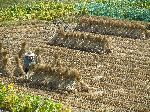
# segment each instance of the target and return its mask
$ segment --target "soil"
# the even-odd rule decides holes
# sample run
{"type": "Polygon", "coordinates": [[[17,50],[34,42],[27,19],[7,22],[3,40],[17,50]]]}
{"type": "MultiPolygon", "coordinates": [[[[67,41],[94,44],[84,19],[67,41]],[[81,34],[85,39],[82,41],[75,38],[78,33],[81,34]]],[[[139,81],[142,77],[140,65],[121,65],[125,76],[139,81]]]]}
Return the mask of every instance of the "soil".
{"type": "MultiPolygon", "coordinates": [[[[22,40],[26,40],[28,45],[27,51],[29,49],[34,50],[38,47],[41,48],[42,53],[41,55],[44,63],[52,63],[54,59],[55,54],[58,54],[64,68],[65,67],[71,67],[77,69],[81,74],[81,80],[89,86],[90,90],[87,92],[71,92],[52,90],[53,91],[48,91],[41,87],[35,88],[29,88],[27,84],[24,83],[20,85],[16,83],[16,87],[19,91],[23,92],[28,92],[39,95],[53,98],[54,100],[63,102],[66,105],[72,106],[74,112],[87,112],[112,111],[119,112],[123,111],[142,112],[146,112],[150,111],[149,103],[150,87],[150,39],[142,40],[138,39],[124,38],[109,35],[108,37],[111,53],[107,54],[99,54],[76,50],[64,48],[65,47],[53,46],[47,45],[48,41],[56,35],[56,31],[58,27],[56,23],[41,21],[29,21],[13,25],[5,26],[4,25],[0,27],[0,40],[3,44],[5,49],[9,50],[9,59],[11,63],[10,70],[13,71],[15,64],[14,57],[18,52],[20,48],[22,40]]],[[[65,23],[59,24],[64,26],[66,31],[72,30],[76,27],[76,23],[69,24],[65,23]]],[[[5,77],[1,77],[0,80],[3,80],[5,82],[13,82],[10,78],[5,77]]]]}

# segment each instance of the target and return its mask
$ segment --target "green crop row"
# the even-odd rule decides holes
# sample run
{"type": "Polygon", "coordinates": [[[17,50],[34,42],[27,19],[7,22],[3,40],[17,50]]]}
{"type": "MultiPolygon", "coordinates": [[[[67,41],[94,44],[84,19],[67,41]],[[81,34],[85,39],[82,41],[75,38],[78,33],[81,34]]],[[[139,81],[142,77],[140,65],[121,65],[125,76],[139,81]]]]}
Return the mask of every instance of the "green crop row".
{"type": "Polygon", "coordinates": [[[5,21],[16,20],[14,21],[21,20],[31,20],[35,19],[42,20],[46,20],[48,21],[53,20],[57,18],[65,18],[71,15],[74,10],[74,5],[69,3],[53,2],[30,2],[32,3],[25,4],[21,4],[13,5],[7,8],[2,8],[0,11],[0,22],[5,21]]]}
{"type": "MultiPolygon", "coordinates": [[[[0,22],[6,21],[35,20],[35,19],[40,20],[44,20],[49,21],[53,20],[57,18],[66,19],[72,17],[70,16],[75,16],[75,14],[81,15],[86,14],[93,16],[106,16],[115,18],[120,19],[136,20],[141,21],[145,21],[149,22],[150,20],[150,4],[149,0],[142,0],[144,1],[138,0],[126,0],[122,1],[118,0],[93,0],[93,3],[89,0],[76,0],[78,1],[72,0],[64,0],[64,2],[57,2],[53,0],[49,1],[43,0],[39,1],[33,0],[0,0],[1,1],[5,1],[3,5],[7,4],[6,1],[14,1],[14,3],[8,7],[4,8],[0,7],[0,22]],[[31,2],[26,2],[29,1],[31,2]]],[[[4,2],[0,2],[1,4],[4,2]]]]}
{"type": "Polygon", "coordinates": [[[112,1],[108,1],[102,0],[101,2],[95,1],[97,2],[85,2],[77,3],[76,6],[76,11],[82,14],[85,14],[93,16],[105,16],[114,18],[119,19],[125,19],[132,20],[143,21],[150,22],[150,3],[149,1],[145,2],[129,2],[128,0],[122,1],[116,1],[118,0],[112,1]]]}
{"type": "MultiPolygon", "coordinates": [[[[112,3],[115,4],[121,4],[119,5],[124,4],[125,4],[129,6],[138,7],[143,8],[150,9],[150,1],[148,0],[92,0],[92,2],[99,3],[112,4],[112,3]]],[[[81,2],[91,3],[91,0],[78,0],[78,2],[83,3],[81,2]]]]}
{"type": "MultiPolygon", "coordinates": [[[[63,106],[61,103],[56,103],[50,99],[46,98],[41,98],[43,97],[28,94],[18,93],[17,92],[14,88],[13,86],[15,85],[11,84],[10,84],[7,86],[1,82],[0,83],[0,109],[4,109],[12,112],[62,112],[62,110],[63,106]]],[[[67,109],[63,111],[64,112],[70,112],[72,111],[67,109]]]]}

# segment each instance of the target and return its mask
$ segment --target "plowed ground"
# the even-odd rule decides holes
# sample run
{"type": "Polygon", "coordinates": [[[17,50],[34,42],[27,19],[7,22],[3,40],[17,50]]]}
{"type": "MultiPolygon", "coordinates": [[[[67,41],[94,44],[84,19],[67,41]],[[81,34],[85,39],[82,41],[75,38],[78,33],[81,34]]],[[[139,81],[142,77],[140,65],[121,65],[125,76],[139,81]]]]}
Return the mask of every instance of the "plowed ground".
{"type": "MultiPolygon", "coordinates": [[[[54,91],[46,91],[40,87],[37,89],[33,88],[27,89],[29,87],[21,85],[22,86],[15,86],[21,88],[21,91],[28,91],[37,94],[45,95],[61,101],[66,105],[71,105],[74,111],[93,112],[97,112],[105,110],[109,112],[111,111],[120,112],[124,111],[141,112],[150,112],[150,50],[150,39],[146,40],[132,39],[128,38],[124,38],[113,36],[108,36],[110,48],[112,52],[109,54],[104,54],[100,55],[98,54],[81,51],[54,46],[50,46],[46,44],[55,34],[57,26],[54,24],[48,22],[38,21],[33,21],[31,22],[24,22],[20,24],[15,24],[7,26],[0,26],[0,41],[4,44],[4,48],[9,49],[9,57],[12,65],[9,69],[13,71],[15,64],[14,59],[14,55],[16,55],[20,48],[22,40],[26,39],[29,48],[33,50],[37,47],[42,48],[42,60],[46,63],[52,63],[55,54],[59,54],[63,67],[71,67],[75,68],[80,71],[82,79],[91,89],[87,92],[80,92],[70,93],[54,91]]],[[[61,24],[66,27],[66,30],[70,30],[74,28],[77,24],[61,24]]],[[[2,78],[1,76],[1,80],[11,82],[6,78],[2,78]]]]}

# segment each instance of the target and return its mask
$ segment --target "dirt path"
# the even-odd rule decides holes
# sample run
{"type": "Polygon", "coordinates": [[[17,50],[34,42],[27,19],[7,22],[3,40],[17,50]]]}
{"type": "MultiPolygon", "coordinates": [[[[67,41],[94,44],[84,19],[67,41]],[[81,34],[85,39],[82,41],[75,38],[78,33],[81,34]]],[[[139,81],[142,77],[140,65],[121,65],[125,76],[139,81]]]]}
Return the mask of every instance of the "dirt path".
{"type": "MultiPolygon", "coordinates": [[[[55,34],[57,26],[53,24],[45,22],[31,22],[27,23],[14,26],[13,24],[8,27],[0,27],[0,41],[4,44],[4,48],[6,48],[10,52],[9,56],[12,66],[9,70],[13,70],[15,65],[14,59],[14,55],[19,51],[22,40],[26,40],[29,47],[33,50],[37,47],[40,47],[42,50],[42,58],[45,63],[52,63],[55,54],[59,54],[63,67],[73,67],[81,72],[83,81],[89,85],[94,90],[90,90],[90,92],[64,93],[53,91],[45,91],[41,89],[28,88],[21,86],[17,86],[22,91],[26,91],[31,92],[34,94],[39,94],[45,96],[49,96],[57,100],[78,108],[80,112],[83,111],[83,112],[93,111],[101,111],[105,110],[109,112],[110,110],[118,112],[123,111],[143,111],[148,112],[150,109],[149,105],[150,85],[150,40],[137,40],[112,36],[108,36],[110,48],[112,53],[105,55],[100,55],[92,53],[64,48],[55,46],[50,46],[46,44],[55,34]]],[[[70,25],[66,25],[68,30],[73,28],[74,26],[70,25]]],[[[8,80],[3,78],[0,80],[8,80]]]]}

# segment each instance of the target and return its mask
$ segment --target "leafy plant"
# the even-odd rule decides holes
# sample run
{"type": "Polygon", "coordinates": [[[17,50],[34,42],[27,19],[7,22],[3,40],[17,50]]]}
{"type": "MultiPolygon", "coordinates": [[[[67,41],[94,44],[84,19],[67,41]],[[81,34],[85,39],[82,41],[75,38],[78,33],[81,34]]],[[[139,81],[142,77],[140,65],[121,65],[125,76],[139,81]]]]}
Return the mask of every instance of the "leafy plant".
{"type": "Polygon", "coordinates": [[[142,2],[142,4],[144,4],[147,6],[139,7],[139,5],[141,5],[141,2],[130,2],[126,0],[127,1],[119,1],[115,0],[117,1],[109,1],[103,2],[105,1],[97,2],[86,3],[86,5],[83,3],[77,3],[76,6],[77,11],[82,12],[83,9],[86,9],[86,11],[89,15],[96,16],[106,16],[115,18],[120,19],[136,20],[141,21],[145,21],[149,22],[150,20],[150,11],[148,7],[150,6],[149,4],[150,4],[149,2],[142,2]]]}
{"type": "Polygon", "coordinates": [[[0,108],[1,108],[14,112],[62,112],[63,105],[60,103],[56,103],[50,99],[47,98],[43,99],[42,97],[29,94],[17,93],[17,92],[14,88],[14,84],[12,83],[7,86],[1,82],[0,83],[0,108]]]}
{"type": "MultiPolygon", "coordinates": [[[[150,14],[149,16],[150,10],[150,2],[147,0],[123,0],[125,1],[116,0],[110,1],[112,0],[95,0],[92,2],[89,0],[81,0],[69,2],[71,1],[67,0],[65,2],[47,1],[37,1],[33,0],[32,2],[30,0],[20,1],[14,0],[13,4],[4,8],[1,8],[0,13],[0,22],[5,21],[9,21],[13,20],[17,21],[22,20],[32,20],[34,19],[51,21],[57,18],[65,19],[76,15],[88,15],[101,16],[105,16],[122,19],[136,20],[145,21],[150,21],[150,14]],[[27,1],[29,1],[31,2],[27,2],[27,1]]],[[[8,4],[5,1],[3,4],[5,3],[8,4]]]]}

